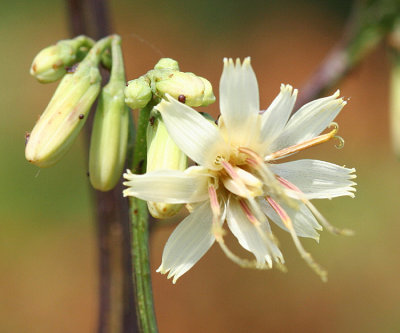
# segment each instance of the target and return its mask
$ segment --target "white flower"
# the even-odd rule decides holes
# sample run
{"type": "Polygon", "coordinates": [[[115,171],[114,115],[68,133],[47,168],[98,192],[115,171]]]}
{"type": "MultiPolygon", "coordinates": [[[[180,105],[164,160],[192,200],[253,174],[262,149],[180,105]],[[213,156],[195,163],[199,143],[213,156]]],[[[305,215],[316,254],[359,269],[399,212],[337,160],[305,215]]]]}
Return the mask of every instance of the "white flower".
{"type": "Polygon", "coordinates": [[[124,190],[124,196],[133,196],[150,201],[172,203],[187,203],[192,213],[180,223],[169,238],[163,252],[162,263],[158,271],[173,278],[173,283],[196,263],[216,241],[230,259],[244,267],[267,269],[274,265],[283,268],[284,260],[269,226],[269,219],[290,233],[300,254],[313,269],[326,280],[326,273],[303,248],[298,237],[320,238],[317,231],[322,229],[320,223],[332,232],[344,234],[349,231],[335,229],[327,222],[308,200],[319,198],[331,198],[345,195],[354,197],[354,170],[323,161],[306,159],[278,164],[282,158],[336,137],[337,125],[327,134],[321,134],[332,122],[346,103],[337,92],[331,96],[313,101],[305,105],[290,117],[298,92],[288,85],[282,85],[280,93],[265,112],[259,112],[259,97],[257,80],[250,64],[250,59],[246,58],[243,62],[224,59],[224,68],[220,83],[220,117],[217,127],[194,110],[169,96],[169,101],[162,101],[156,108],[161,114],[170,135],[183,152],[199,165],[183,171],[160,170],[141,175],[135,175],[129,172],[124,175],[128,188],[124,190]],[[224,242],[223,224],[226,219],[229,228],[241,245],[255,256],[255,260],[243,259],[232,253],[224,242]]]}

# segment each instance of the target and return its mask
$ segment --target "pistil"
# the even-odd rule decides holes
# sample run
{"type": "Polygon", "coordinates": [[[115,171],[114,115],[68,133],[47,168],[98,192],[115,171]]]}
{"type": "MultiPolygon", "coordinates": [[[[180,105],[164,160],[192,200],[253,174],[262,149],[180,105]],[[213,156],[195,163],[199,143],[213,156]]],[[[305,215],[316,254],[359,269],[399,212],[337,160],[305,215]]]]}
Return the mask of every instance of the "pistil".
{"type": "Polygon", "coordinates": [[[344,144],[344,140],[340,137],[336,135],[339,129],[338,124],[334,122],[330,124],[335,128],[328,133],[321,135],[316,137],[291,146],[280,150],[271,154],[270,154],[265,157],[265,161],[270,161],[281,158],[285,157],[292,154],[320,144],[328,141],[336,137],[339,141],[339,145],[335,146],[338,148],[342,148],[344,144]]]}

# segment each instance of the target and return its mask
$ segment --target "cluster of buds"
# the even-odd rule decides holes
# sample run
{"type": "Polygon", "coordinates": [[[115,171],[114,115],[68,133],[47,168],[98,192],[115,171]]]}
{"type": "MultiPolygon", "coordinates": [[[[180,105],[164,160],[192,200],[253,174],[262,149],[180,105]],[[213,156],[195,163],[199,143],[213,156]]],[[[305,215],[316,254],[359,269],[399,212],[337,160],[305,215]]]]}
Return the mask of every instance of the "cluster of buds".
{"type": "Polygon", "coordinates": [[[80,36],[74,39],[61,41],[54,45],[44,49],[36,56],[31,69],[31,74],[41,82],[50,82],[62,79],[47,107],[37,122],[29,136],[25,152],[26,159],[33,164],[40,167],[50,167],[59,161],[69,149],[79,133],[85,122],[92,106],[100,92],[102,80],[99,69],[99,62],[105,63],[110,62],[111,72],[110,82],[104,87],[100,97],[95,118],[91,143],[89,168],[92,185],[97,189],[105,191],[114,187],[121,176],[126,154],[129,113],[124,101],[125,74],[120,45],[121,41],[120,36],[112,35],[95,42],[85,36],[80,36]],[[112,58],[109,62],[109,51],[111,47],[112,58]]]}
{"type": "MultiPolygon", "coordinates": [[[[61,78],[60,83],[48,105],[28,137],[25,154],[28,161],[39,167],[50,167],[59,161],[69,149],[83,126],[97,97],[98,101],[92,129],[89,157],[89,175],[92,186],[100,191],[108,191],[115,187],[122,174],[126,158],[130,116],[128,107],[135,109],[157,104],[168,95],[190,106],[206,106],[214,102],[215,98],[209,81],[192,73],[180,72],[177,61],[167,58],[161,59],[154,68],[142,76],[125,84],[125,76],[121,45],[121,38],[117,35],[111,35],[96,42],[84,35],[68,40],[63,40],[43,50],[35,57],[31,69],[31,74],[43,83],[53,82],[61,78]],[[111,71],[109,82],[101,89],[100,63],[111,71]]],[[[153,108],[150,117],[147,132],[147,171],[164,169],[183,170],[187,167],[187,158],[170,137],[159,113],[153,108]]],[[[159,218],[169,217],[177,213],[182,206],[149,201],[148,206],[152,216],[159,218]]]]}
{"type": "MultiPolygon", "coordinates": [[[[129,81],[125,91],[125,102],[133,109],[142,108],[152,102],[155,105],[168,94],[181,102],[191,106],[206,106],[214,102],[215,98],[209,81],[192,73],[180,72],[178,62],[169,58],[163,58],[157,63],[153,69],[137,79],[129,81]]],[[[149,122],[147,130],[147,155],[146,172],[169,169],[170,170],[185,170],[187,166],[187,157],[178,147],[167,132],[165,125],[158,111],[153,109],[150,114],[149,122]]],[[[181,204],[172,204],[148,201],[147,204],[151,215],[156,218],[168,218],[178,213],[182,206],[181,204]]]]}
{"type": "Polygon", "coordinates": [[[152,98],[160,100],[168,94],[174,98],[191,107],[206,106],[216,101],[213,93],[211,84],[207,79],[188,72],[180,72],[178,62],[169,58],[162,58],[155,66],[153,70],[148,71],[145,75],[137,79],[129,81],[125,90],[126,102],[132,109],[142,108],[149,103],[152,98]]]}

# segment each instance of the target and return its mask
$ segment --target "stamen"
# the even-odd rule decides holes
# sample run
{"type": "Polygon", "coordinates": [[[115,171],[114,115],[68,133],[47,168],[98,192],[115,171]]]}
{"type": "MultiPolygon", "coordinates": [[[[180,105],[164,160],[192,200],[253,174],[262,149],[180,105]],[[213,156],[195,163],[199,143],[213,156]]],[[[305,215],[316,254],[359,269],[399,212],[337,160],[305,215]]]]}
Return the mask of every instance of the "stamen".
{"type": "Polygon", "coordinates": [[[251,197],[251,193],[250,192],[247,188],[243,181],[232,165],[228,162],[224,160],[224,161],[220,162],[224,169],[231,178],[233,180],[227,179],[222,179],[225,186],[228,190],[242,197],[247,197],[245,198],[251,197]]]}
{"type": "Polygon", "coordinates": [[[276,180],[275,176],[265,164],[263,160],[257,153],[250,149],[245,147],[241,147],[238,149],[240,153],[241,152],[251,157],[246,159],[246,162],[256,170],[260,175],[263,181],[265,186],[267,186],[269,192],[273,195],[282,198],[286,197],[284,192],[283,192],[281,187],[276,180]]]}
{"type": "MultiPolygon", "coordinates": [[[[274,255],[272,248],[271,243],[278,246],[278,241],[275,236],[271,232],[267,232],[261,229],[261,223],[268,223],[267,217],[265,215],[261,210],[259,206],[253,198],[249,198],[248,201],[250,203],[251,207],[255,213],[255,216],[250,208],[244,200],[239,200],[239,203],[243,211],[248,219],[255,227],[258,234],[259,234],[267,248],[270,257],[273,258],[278,268],[282,271],[286,272],[286,268],[280,260],[278,260],[279,258],[274,255]]],[[[272,268],[272,260],[270,264],[272,268]]]]}
{"type": "Polygon", "coordinates": [[[264,270],[271,269],[272,267],[271,265],[266,262],[262,264],[263,263],[260,263],[255,260],[250,260],[242,258],[239,257],[232,252],[226,245],[222,239],[218,240],[217,238],[217,241],[223,251],[228,258],[243,268],[248,268],[264,270]]]}
{"type": "Polygon", "coordinates": [[[252,213],[247,205],[243,200],[239,200],[239,203],[248,220],[253,224],[255,225],[259,225],[260,223],[252,213]]]}
{"type": "Polygon", "coordinates": [[[215,216],[219,217],[221,213],[220,207],[217,196],[216,190],[214,186],[213,185],[209,185],[208,190],[210,201],[211,208],[214,216],[215,216]]]}
{"type": "Polygon", "coordinates": [[[306,252],[301,243],[295,231],[291,220],[287,213],[282,208],[279,204],[270,197],[266,197],[267,201],[276,212],[279,216],[286,227],[289,231],[295,244],[295,245],[301,256],[306,262],[321,278],[325,283],[327,280],[327,272],[311,257],[310,253],[306,252]]]}
{"type": "Polygon", "coordinates": [[[313,138],[283,149],[273,153],[265,157],[265,161],[269,161],[287,156],[292,154],[331,140],[333,138],[340,138],[344,143],[344,140],[338,136],[336,136],[339,128],[338,124],[334,122],[330,123],[330,127],[334,126],[334,129],[328,133],[313,138]]]}
{"type": "Polygon", "coordinates": [[[310,201],[306,197],[304,193],[297,187],[292,183],[285,179],[281,177],[277,176],[277,178],[284,186],[293,191],[294,191],[296,196],[300,200],[309,208],[312,213],[317,219],[329,232],[339,235],[350,236],[354,235],[354,231],[347,229],[341,229],[334,226],[330,224],[310,201]]]}
{"type": "Polygon", "coordinates": [[[230,177],[235,180],[240,180],[240,178],[236,171],[235,171],[233,166],[228,162],[224,160],[220,162],[222,163],[221,164],[230,177]]]}

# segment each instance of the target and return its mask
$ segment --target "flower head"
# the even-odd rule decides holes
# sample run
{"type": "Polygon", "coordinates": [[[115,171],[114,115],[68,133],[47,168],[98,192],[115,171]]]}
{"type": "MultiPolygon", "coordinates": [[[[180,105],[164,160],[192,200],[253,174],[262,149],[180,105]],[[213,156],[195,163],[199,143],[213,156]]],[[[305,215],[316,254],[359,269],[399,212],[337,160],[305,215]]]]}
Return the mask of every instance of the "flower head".
{"type": "Polygon", "coordinates": [[[306,104],[290,117],[298,92],[288,85],[282,85],[280,92],[267,110],[260,112],[257,80],[250,63],[250,57],[242,62],[224,58],[224,68],[220,83],[220,116],[217,127],[195,111],[169,96],[156,107],[161,114],[170,135],[182,151],[198,164],[183,171],[159,170],[141,175],[135,175],[129,172],[125,174],[127,189],[123,190],[125,196],[135,196],[145,200],[170,203],[187,203],[191,213],[177,227],[171,235],[164,249],[161,267],[157,270],[172,277],[174,282],[194,265],[216,241],[228,257],[241,266],[267,270],[275,265],[283,269],[284,260],[270,227],[269,220],[290,233],[299,252],[309,265],[325,280],[327,274],[302,247],[298,237],[320,238],[317,231],[322,229],[321,224],[335,233],[347,233],[331,226],[309,201],[315,198],[330,198],[347,195],[354,197],[354,170],[318,160],[302,160],[280,163],[282,158],[336,137],[338,126],[333,123],[333,129],[325,134],[321,134],[331,123],[346,103],[339,97],[339,92],[306,104]],[[243,248],[254,254],[255,260],[241,258],[233,253],[224,243],[224,221],[243,248]]]}

